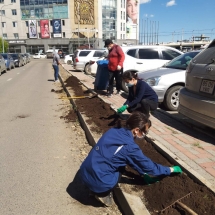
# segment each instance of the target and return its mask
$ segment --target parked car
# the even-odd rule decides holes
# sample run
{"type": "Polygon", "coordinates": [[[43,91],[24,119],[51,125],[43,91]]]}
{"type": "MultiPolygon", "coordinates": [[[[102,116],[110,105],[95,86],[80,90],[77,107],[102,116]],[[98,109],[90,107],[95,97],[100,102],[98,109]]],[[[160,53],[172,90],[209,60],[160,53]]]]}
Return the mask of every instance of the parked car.
{"type": "Polygon", "coordinates": [[[34,59],[40,59],[43,58],[41,59],[47,58],[46,54],[42,53],[35,53],[33,56],[34,59]]]}
{"type": "Polygon", "coordinates": [[[7,70],[12,70],[10,69],[15,68],[14,60],[10,54],[5,53],[1,53],[1,54],[3,57],[5,61],[5,63],[7,70]]]}
{"type": "Polygon", "coordinates": [[[141,72],[138,73],[138,77],[142,79],[150,85],[154,90],[157,93],[158,97],[159,103],[163,103],[168,110],[170,110],[174,111],[178,109],[179,103],[179,91],[184,85],[185,87],[185,73],[186,69],[189,64],[190,60],[196,56],[201,51],[192,51],[179,56],[175,58],[171,61],[167,63],[163,66],[159,68],[152,70],[141,72]]]}
{"type": "Polygon", "coordinates": [[[31,57],[29,53],[24,53],[24,54],[26,57],[26,61],[28,64],[31,60],[31,57]]]}
{"type": "Polygon", "coordinates": [[[0,53],[0,77],[2,74],[2,72],[6,72],[7,71],[4,58],[0,53]]]}
{"type": "Polygon", "coordinates": [[[58,49],[52,50],[54,49],[48,49],[46,52],[47,59],[48,58],[53,58],[53,54],[54,50],[56,52],[58,52],[58,49]]]}
{"type": "MultiPolygon", "coordinates": [[[[140,45],[138,46],[123,46],[121,47],[125,54],[125,60],[123,65],[123,69],[124,71],[132,69],[139,71],[145,71],[161,67],[162,66],[166,63],[178,56],[184,53],[174,48],[163,46],[152,46],[140,45]]],[[[122,80],[122,89],[127,92],[127,88],[124,82],[122,80]]]]}
{"type": "Polygon", "coordinates": [[[213,40],[211,44],[194,58],[193,58],[188,67],[186,72],[185,87],[180,90],[180,95],[179,112],[187,117],[199,122],[211,128],[215,129],[215,69],[215,40],[213,40]]]}
{"type": "Polygon", "coordinates": [[[74,54],[68,54],[70,55],[66,55],[64,59],[64,63],[69,64],[67,65],[71,65],[73,62],[73,58],[74,54]]]}
{"type": "Polygon", "coordinates": [[[74,54],[74,61],[73,63],[74,69],[87,72],[85,71],[88,69],[89,65],[89,61],[92,60],[96,60],[102,56],[105,50],[106,49],[88,49],[84,50],[76,50],[74,54]]]}
{"type": "Polygon", "coordinates": [[[22,55],[17,53],[9,53],[12,57],[14,59],[14,63],[16,67],[19,67],[24,66],[24,59],[22,55]]]}

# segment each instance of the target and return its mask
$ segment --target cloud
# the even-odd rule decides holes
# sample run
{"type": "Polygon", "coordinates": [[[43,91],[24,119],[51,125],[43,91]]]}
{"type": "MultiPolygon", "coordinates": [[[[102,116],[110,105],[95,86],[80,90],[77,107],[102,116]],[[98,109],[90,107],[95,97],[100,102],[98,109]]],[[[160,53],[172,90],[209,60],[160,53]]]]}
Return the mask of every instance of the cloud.
{"type": "Polygon", "coordinates": [[[166,7],[170,7],[176,5],[176,4],[175,0],[169,0],[171,1],[167,2],[166,7]]]}
{"type": "Polygon", "coordinates": [[[152,0],[140,0],[139,3],[142,4],[148,3],[152,0]]]}
{"type": "Polygon", "coordinates": [[[151,17],[151,18],[155,16],[152,14],[144,14],[145,17],[151,17]]]}

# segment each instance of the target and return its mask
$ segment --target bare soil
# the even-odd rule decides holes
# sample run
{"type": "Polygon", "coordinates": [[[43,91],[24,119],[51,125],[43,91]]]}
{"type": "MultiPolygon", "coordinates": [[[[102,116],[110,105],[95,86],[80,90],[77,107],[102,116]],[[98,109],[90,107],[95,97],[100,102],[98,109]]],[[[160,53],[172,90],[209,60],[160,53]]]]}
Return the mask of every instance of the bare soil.
{"type": "MultiPolygon", "coordinates": [[[[192,192],[190,196],[181,201],[198,214],[201,215],[206,214],[211,215],[215,214],[215,195],[206,187],[194,181],[184,173],[180,175],[176,175],[160,178],[160,182],[149,185],[144,184],[142,179],[137,172],[136,172],[129,167],[127,167],[126,181],[131,184],[129,190],[138,193],[146,205],[151,214],[160,214],[161,210],[162,210],[181,198],[192,192]]],[[[118,117],[108,104],[104,103],[100,98],[96,97],[94,98],[76,99],[75,102],[79,110],[89,117],[88,123],[91,123],[95,125],[95,131],[99,133],[103,133],[112,127],[117,126],[119,121],[118,117]]],[[[155,149],[153,145],[145,140],[142,140],[137,143],[145,155],[152,159],[155,162],[167,166],[172,166],[172,164],[162,155],[155,149]]],[[[68,76],[65,82],[66,87],[74,92],[74,95],[88,95],[90,91],[83,90],[83,86],[77,78],[73,76],[68,76]]],[[[180,214],[183,215],[187,215],[189,214],[175,204],[173,206],[165,210],[162,214],[176,215],[180,214]]],[[[70,112],[65,118],[72,118],[74,113],[70,112]]],[[[66,71],[65,72],[61,70],[61,75],[65,77],[66,71]]],[[[127,185],[126,183],[124,187],[126,189],[127,185]]]]}

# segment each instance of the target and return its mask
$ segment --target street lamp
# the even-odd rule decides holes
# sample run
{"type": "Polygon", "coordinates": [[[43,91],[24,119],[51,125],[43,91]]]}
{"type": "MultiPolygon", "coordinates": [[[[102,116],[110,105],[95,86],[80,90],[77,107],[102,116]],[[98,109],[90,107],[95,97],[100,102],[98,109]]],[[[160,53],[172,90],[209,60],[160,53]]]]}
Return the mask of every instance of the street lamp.
{"type": "MultiPolygon", "coordinates": [[[[2,50],[4,54],[4,45],[3,32],[3,25],[2,28],[2,50]]],[[[2,24],[2,11],[3,7],[8,6],[13,4],[6,4],[8,5],[3,5],[0,10],[1,10],[1,26],[2,24]]]]}

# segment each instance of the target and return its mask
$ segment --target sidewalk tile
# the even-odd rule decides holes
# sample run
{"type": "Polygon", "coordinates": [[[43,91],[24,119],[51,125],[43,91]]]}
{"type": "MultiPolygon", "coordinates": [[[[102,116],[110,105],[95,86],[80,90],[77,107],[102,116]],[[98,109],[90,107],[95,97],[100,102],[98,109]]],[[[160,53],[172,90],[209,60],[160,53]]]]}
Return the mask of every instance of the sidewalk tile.
{"type": "Polygon", "coordinates": [[[209,158],[209,159],[213,156],[209,153],[200,153],[196,155],[198,158],[209,158]]]}
{"type": "Polygon", "coordinates": [[[184,155],[185,155],[189,158],[193,160],[199,158],[197,156],[193,154],[188,151],[183,151],[184,155]]]}
{"type": "MultiPolygon", "coordinates": [[[[211,167],[206,167],[205,170],[214,177],[215,177],[215,169],[211,167]]],[[[214,179],[214,178],[213,177],[213,179],[214,179]]]]}
{"type": "MultiPolygon", "coordinates": [[[[205,162],[201,163],[200,166],[204,168],[213,167],[215,167],[215,162],[210,162],[210,160],[206,158],[205,157],[205,162]]],[[[203,158],[202,160],[204,160],[203,158]]],[[[195,159],[195,161],[196,161],[196,160],[195,159]]]]}

